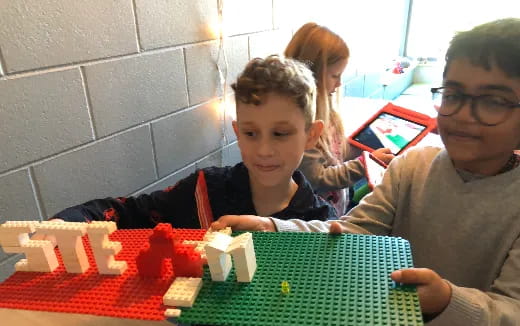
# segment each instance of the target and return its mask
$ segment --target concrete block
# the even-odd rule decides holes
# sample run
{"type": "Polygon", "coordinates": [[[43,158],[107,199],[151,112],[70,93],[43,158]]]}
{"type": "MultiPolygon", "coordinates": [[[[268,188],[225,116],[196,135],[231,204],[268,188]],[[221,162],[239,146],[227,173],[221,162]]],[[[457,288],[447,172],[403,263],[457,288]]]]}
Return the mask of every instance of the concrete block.
{"type": "Polygon", "coordinates": [[[218,17],[217,2],[212,0],[172,1],[158,1],[136,0],[136,10],[139,29],[140,42],[144,49],[156,48],[203,41],[216,38],[211,28],[217,25],[218,17]]]}
{"type": "Polygon", "coordinates": [[[26,169],[8,174],[0,178],[0,223],[10,220],[32,220],[41,218],[38,209],[31,185],[28,170],[26,169]]]}
{"type": "Polygon", "coordinates": [[[222,123],[216,102],[211,102],[158,121],[152,124],[153,134],[159,173],[159,177],[163,177],[174,171],[179,169],[217,149],[220,145],[222,137],[222,123]]]}
{"type": "Polygon", "coordinates": [[[83,86],[79,69],[71,69],[69,70],[47,73],[26,77],[0,81],[0,119],[1,123],[0,132],[0,139],[7,140],[0,142],[0,153],[9,153],[9,155],[2,155],[0,162],[0,172],[55,154],[67,149],[87,142],[93,139],[92,131],[83,86]]]}
{"type": "Polygon", "coordinates": [[[120,60],[101,63],[85,67],[85,74],[91,101],[93,118],[98,136],[102,137],[167,114],[188,106],[188,99],[183,54],[181,49],[177,49],[120,60]]]}
{"type": "Polygon", "coordinates": [[[0,36],[7,73],[36,69],[44,67],[52,66],[138,52],[132,1],[117,0],[113,1],[97,0],[86,1],[74,0],[65,1],[43,0],[29,2],[22,0],[3,1],[0,13],[0,36]]]}
{"type": "MultiPolygon", "coordinates": [[[[217,42],[211,42],[203,44],[191,46],[185,49],[186,65],[189,99],[190,105],[196,104],[213,99],[222,95],[221,84],[218,76],[217,61],[217,57],[219,49],[217,42]]],[[[222,73],[224,73],[224,66],[221,65],[222,73]]]]}
{"type": "Polygon", "coordinates": [[[236,142],[226,146],[223,150],[223,166],[232,166],[242,161],[242,159],[239,147],[237,142],[236,142]]]}
{"type": "Polygon", "coordinates": [[[212,154],[206,157],[202,160],[196,163],[196,169],[202,169],[208,167],[221,166],[222,156],[222,151],[218,151],[218,152],[212,154]]]}
{"type": "Polygon", "coordinates": [[[237,138],[232,126],[232,121],[236,119],[236,105],[234,92],[227,96],[227,99],[225,103],[224,116],[225,114],[225,133],[227,144],[234,142],[237,138]]]}
{"type": "Polygon", "coordinates": [[[235,82],[238,76],[244,69],[249,60],[248,51],[248,36],[236,36],[230,38],[226,40],[225,47],[226,54],[228,63],[228,72],[227,76],[228,84],[228,92],[232,92],[231,84],[235,82]]]}
{"type": "Polygon", "coordinates": [[[155,191],[160,191],[164,190],[169,187],[173,186],[179,181],[187,177],[191,174],[195,172],[195,164],[192,164],[175,172],[170,175],[163,178],[162,180],[143,188],[132,194],[132,196],[138,196],[142,194],[149,194],[155,191]]]}
{"type": "Polygon", "coordinates": [[[95,198],[102,198],[108,196],[115,197],[128,194],[155,180],[151,135],[149,126],[143,126],[93,144],[81,149],[39,164],[34,167],[35,178],[39,185],[41,192],[42,203],[48,216],[52,216],[67,207],[95,198]]]}
{"type": "Polygon", "coordinates": [[[0,261],[0,282],[2,282],[10,276],[15,272],[15,265],[22,257],[23,259],[23,255],[17,254],[19,255],[13,255],[2,261],[0,261]]]}

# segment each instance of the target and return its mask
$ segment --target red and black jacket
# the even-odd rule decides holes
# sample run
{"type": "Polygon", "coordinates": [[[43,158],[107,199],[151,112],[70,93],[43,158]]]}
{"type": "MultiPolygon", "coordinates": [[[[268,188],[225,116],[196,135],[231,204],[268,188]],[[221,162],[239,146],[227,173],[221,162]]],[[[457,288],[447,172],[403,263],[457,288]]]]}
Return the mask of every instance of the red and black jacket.
{"type": "MultiPolygon", "coordinates": [[[[212,221],[224,215],[257,215],[252,199],[247,168],[240,163],[232,167],[213,167],[202,169],[180,181],[173,187],[136,197],[126,197],[98,199],[65,209],[54,216],[68,221],[81,222],[95,220],[106,220],[115,221],[119,228],[152,228],[158,223],[168,223],[177,228],[208,228],[212,221]]],[[[334,208],[314,193],[310,185],[301,172],[295,170],[293,177],[299,188],[286,208],[271,215],[280,219],[324,220],[336,217],[334,208]]]]}

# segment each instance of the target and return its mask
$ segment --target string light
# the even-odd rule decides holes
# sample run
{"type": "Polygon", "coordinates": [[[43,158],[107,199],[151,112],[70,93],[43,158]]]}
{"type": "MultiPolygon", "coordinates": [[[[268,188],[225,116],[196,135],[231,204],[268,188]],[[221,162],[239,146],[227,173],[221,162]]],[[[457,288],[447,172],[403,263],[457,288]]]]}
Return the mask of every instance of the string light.
{"type": "MultiPolygon", "coordinates": [[[[221,92],[220,93],[222,97],[217,106],[221,124],[221,145],[222,149],[227,143],[226,124],[228,85],[227,81],[228,67],[228,63],[225,48],[226,30],[224,16],[224,0],[217,0],[218,12],[218,23],[217,27],[218,39],[218,52],[216,62],[216,66],[218,73],[219,83],[221,92]]],[[[222,167],[223,163],[223,155],[221,155],[220,164],[222,167]]]]}

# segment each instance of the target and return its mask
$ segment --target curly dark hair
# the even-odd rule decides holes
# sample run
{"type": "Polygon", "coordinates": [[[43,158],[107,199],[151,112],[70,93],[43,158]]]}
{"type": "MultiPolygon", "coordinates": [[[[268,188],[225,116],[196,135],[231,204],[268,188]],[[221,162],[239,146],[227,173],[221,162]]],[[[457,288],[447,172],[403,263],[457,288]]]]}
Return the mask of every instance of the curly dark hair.
{"type": "Polygon", "coordinates": [[[485,68],[489,71],[494,63],[510,78],[520,78],[520,19],[516,18],[507,18],[494,21],[480,25],[468,31],[458,33],[452,40],[446,54],[446,64],[443,75],[445,76],[450,65],[453,60],[459,58],[468,58],[472,64],[485,68]]]}
{"type": "Polygon", "coordinates": [[[286,58],[276,55],[271,55],[264,59],[260,58],[254,58],[248,63],[243,71],[238,77],[236,82],[231,85],[235,93],[235,99],[238,105],[239,102],[250,104],[259,105],[263,103],[267,94],[274,93],[291,98],[297,106],[301,108],[305,118],[306,127],[309,127],[314,120],[316,101],[316,84],[312,73],[304,64],[292,59],[286,58]]]}

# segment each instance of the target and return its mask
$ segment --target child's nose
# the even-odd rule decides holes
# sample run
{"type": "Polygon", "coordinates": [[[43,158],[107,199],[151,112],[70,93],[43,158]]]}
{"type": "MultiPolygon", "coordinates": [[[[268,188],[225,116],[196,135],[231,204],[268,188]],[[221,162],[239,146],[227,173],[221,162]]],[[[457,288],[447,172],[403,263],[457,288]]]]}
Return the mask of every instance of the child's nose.
{"type": "Polygon", "coordinates": [[[466,121],[476,122],[477,120],[475,116],[473,105],[474,105],[471,99],[466,99],[466,100],[462,105],[460,109],[454,116],[457,120],[466,121]]]}
{"type": "Polygon", "coordinates": [[[263,140],[258,143],[257,151],[258,155],[263,156],[272,156],[274,152],[274,149],[270,141],[268,140],[263,140]]]}

